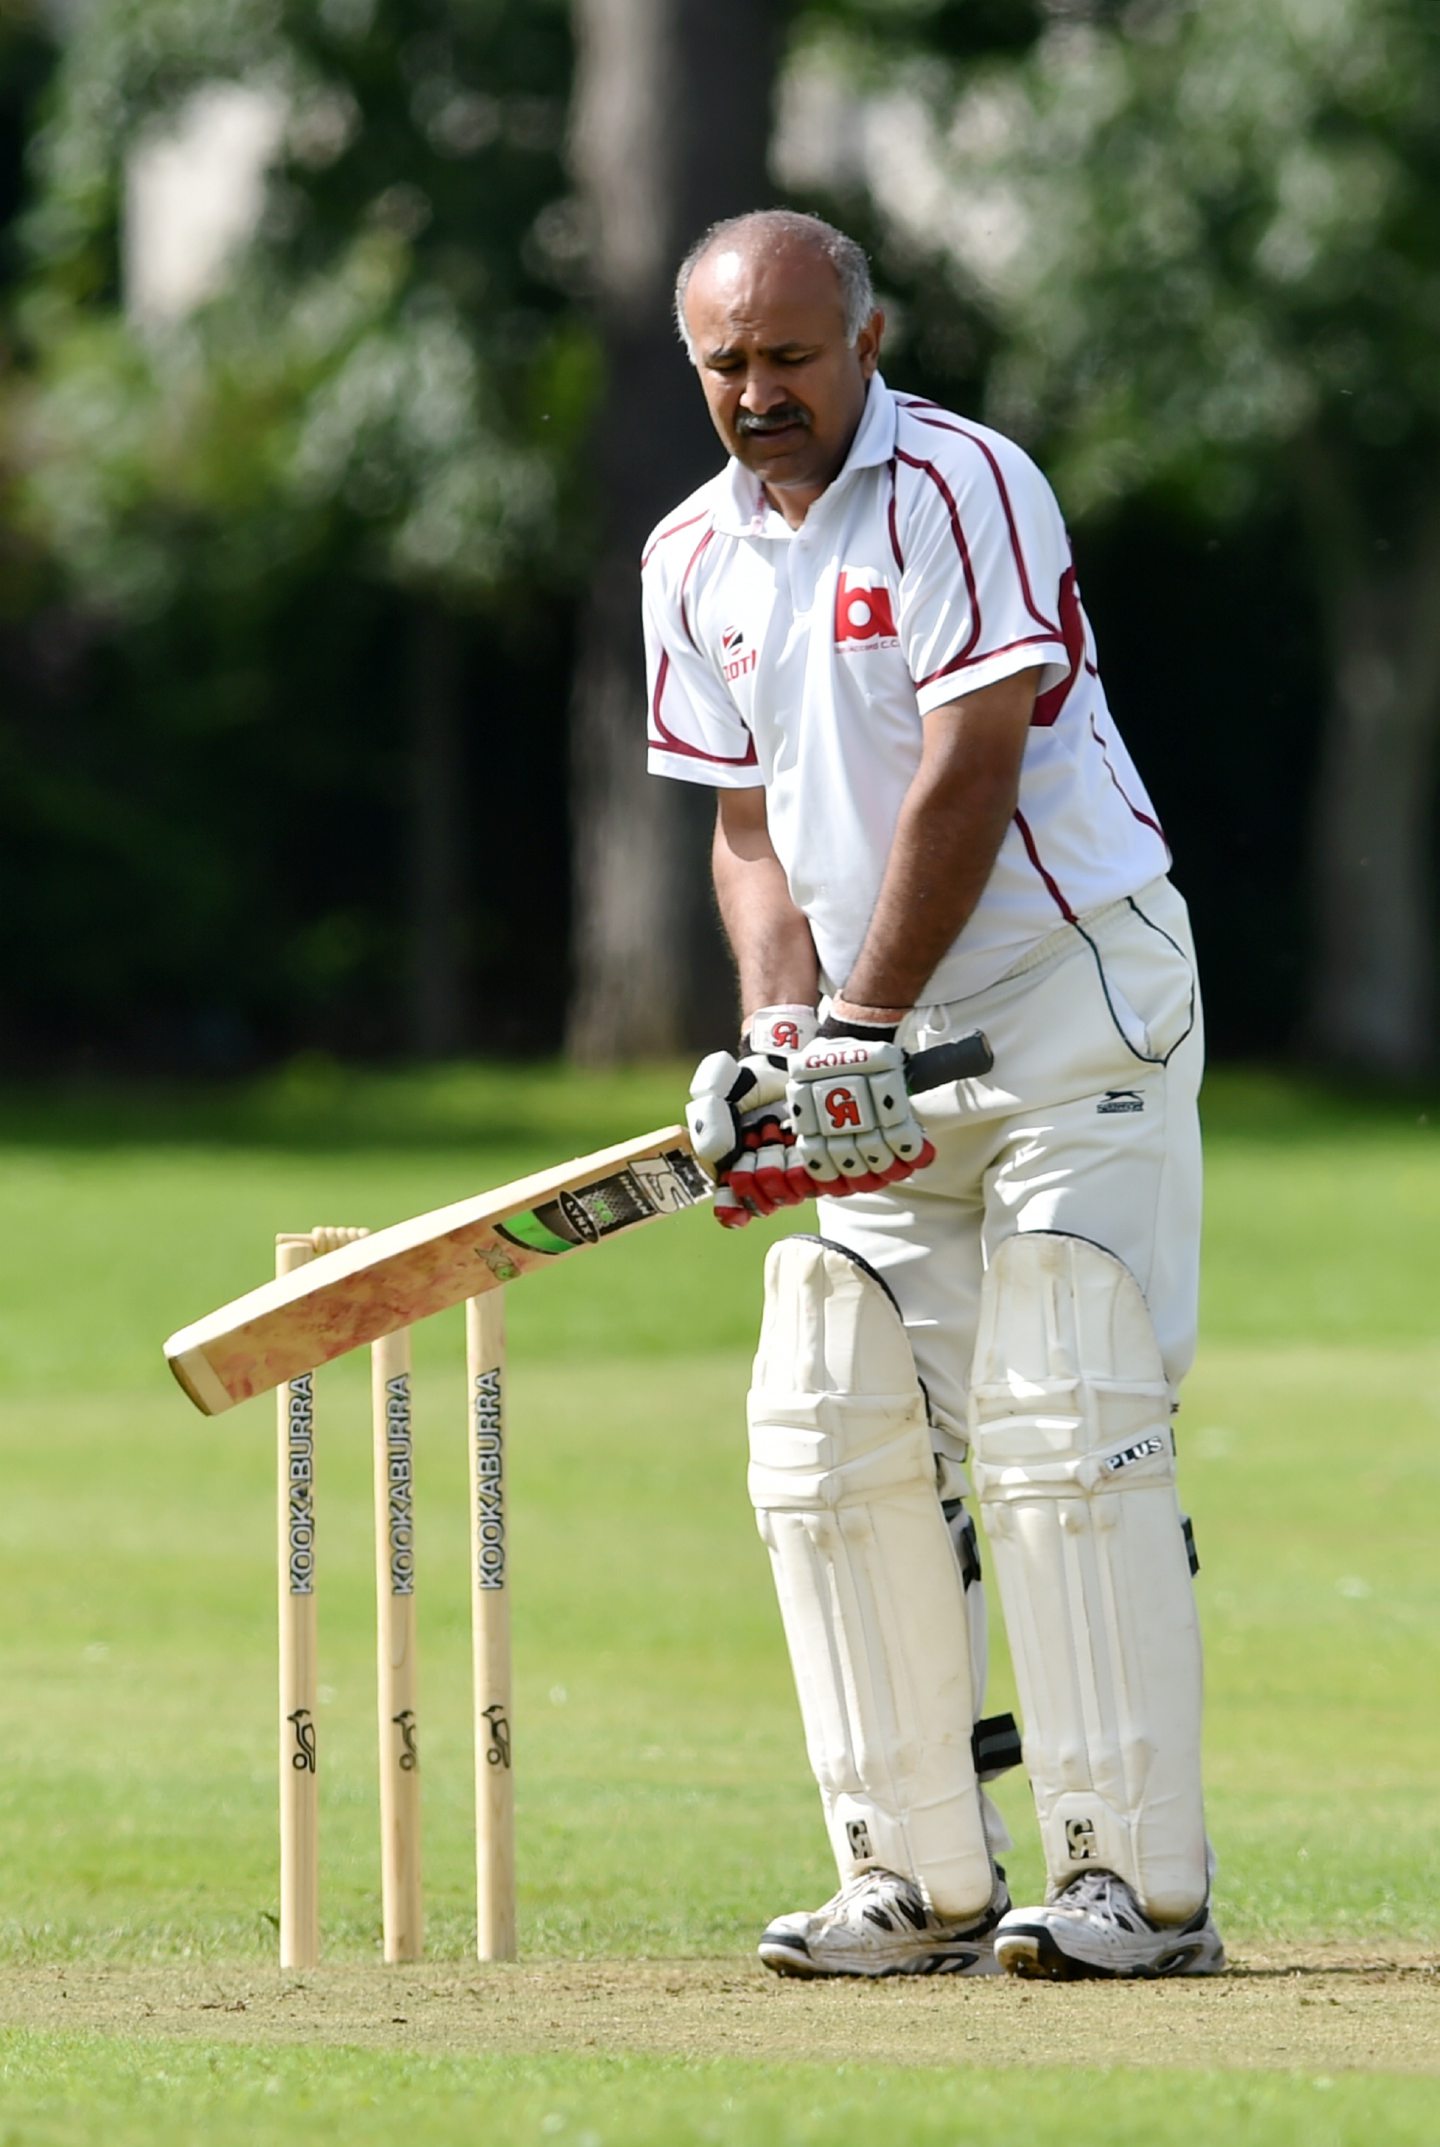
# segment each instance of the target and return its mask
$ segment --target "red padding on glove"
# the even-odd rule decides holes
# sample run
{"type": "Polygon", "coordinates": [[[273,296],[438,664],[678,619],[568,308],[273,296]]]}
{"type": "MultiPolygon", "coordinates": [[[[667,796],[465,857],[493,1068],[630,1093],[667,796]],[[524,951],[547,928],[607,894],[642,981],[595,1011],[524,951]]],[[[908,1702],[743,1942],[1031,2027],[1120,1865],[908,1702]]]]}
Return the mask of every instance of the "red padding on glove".
{"type": "Polygon", "coordinates": [[[927,1138],[918,1157],[911,1162],[898,1158],[882,1173],[867,1173],[823,1181],[814,1177],[798,1163],[790,1165],[785,1174],[792,1200],[811,1198],[842,1198],[865,1192],[881,1191],[913,1175],[933,1162],[937,1150],[927,1138]]]}

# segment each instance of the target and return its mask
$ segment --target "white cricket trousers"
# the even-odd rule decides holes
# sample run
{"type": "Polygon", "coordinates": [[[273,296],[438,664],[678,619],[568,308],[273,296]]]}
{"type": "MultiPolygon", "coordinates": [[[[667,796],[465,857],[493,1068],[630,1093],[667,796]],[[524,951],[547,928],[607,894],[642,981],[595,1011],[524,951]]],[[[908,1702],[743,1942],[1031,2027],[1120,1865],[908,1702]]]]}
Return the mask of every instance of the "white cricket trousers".
{"type": "Polygon", "coordinates": [[[1089,1238],[1126,1262],[1147,1298],[1173,1394],[1194,1357],[1202,1189],[1197,1099],[1204,1056],[1200,1001],[1186,905],[1165,877],[1134,895],[1055,931],[1002,980],[969,998],[916,1009],[899,1034],[906,1049],[920,1050],[982,1028],[995,1059],[990,1075],[936,1092],[921,1114],[938,1154],[929,1168],[885,1193],[819,1201],[819,1232],[860,1256],[882,1275],[898,1301],[934,1417],[936,1453],[958,1464],[966,1455],[966,1395],[983,1273],[1001,1240],[1018,1230],[1045,1229],[1089,1238]]]}

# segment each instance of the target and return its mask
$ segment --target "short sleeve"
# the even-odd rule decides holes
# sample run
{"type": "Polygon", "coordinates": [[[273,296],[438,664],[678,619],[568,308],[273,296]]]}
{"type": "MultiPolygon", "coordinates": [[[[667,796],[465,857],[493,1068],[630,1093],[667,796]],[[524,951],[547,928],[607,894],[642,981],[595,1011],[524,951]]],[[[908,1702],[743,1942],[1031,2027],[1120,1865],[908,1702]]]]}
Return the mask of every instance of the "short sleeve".
{"type": "Polygon", "coordinates": [[[642,600],[649,708],[648,767],[651,773],[722,788],[754,787],[762,780],[752,736],[710,662],[693,641],[680,606],[670,601],[658,574],[644,574],[642,600]]]}
{"type": "Polygon", "coordinates": [[[1069,544],[1057,503],[1043,475],[1021,450],[990,433],[949,422],[909,428],[918,436],[914,450],[896,449],[897,531],[903,553],[898,630],[922,714],[1008,676],[1039,666],[1041,693],[1068,677],[1070,666],[1060,615],[1060,584],[1070,564],[1069,544]]]}

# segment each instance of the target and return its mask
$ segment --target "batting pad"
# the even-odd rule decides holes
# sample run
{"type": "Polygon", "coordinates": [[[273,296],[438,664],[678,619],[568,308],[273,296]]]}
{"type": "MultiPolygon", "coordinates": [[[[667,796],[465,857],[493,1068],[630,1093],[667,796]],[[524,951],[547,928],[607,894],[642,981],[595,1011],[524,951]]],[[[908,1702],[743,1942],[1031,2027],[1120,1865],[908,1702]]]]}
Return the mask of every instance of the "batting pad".
{"type": "Polygon", "coordinates": [[[750,1494],[770,1556],[808,1744],[842,1883],[869,1866],[918,1878],[939,1915],[960,1919],[979,1915],[990,1903],[994,1881],[972,1751],[972,1680],[965,1589],[938,1496],[924,1400],[899,1312],[884,1285],[847,1252],[823,1239],[796,1236],[772,1247],[765,1272],[765,1309],[750,1398],[750,1494]]]}
{"type": "Polygon", "coordinates": [[[1183,1522],[1176,1500],[1170,1399],[1157,1340],[1142,1292],[1126,1265],[1106,1251],[1077,1237],[1036,1231],[1012,1236],[1000,1245],[985,1279],[969,1401],[973,1468],[1025,1718],[1024,1747],[1052,1890],[1088,1869],[1109,1869],[1130,1882],[1149,1916],[1160,1922],[1184,1922],[1207,1896],[1207,1854],[1200,1786],[1201,1650],[1183,1522]]]}

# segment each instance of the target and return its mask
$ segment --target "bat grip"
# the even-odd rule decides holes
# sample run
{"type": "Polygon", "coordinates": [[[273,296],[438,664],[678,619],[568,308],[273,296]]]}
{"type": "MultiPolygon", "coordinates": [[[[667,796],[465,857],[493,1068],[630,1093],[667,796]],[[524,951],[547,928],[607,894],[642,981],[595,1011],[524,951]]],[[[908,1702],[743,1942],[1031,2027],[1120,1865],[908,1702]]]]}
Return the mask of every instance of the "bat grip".
{"type": "Polygon", "coordinates": [[[909,1093],[919,1096],[952,1082],[978,1077],[989,1071],[994,1063],[991,1047],[983,1032],[976,1030],[967,1035],[906,1056],[906,1080],[909,1093]]]}

